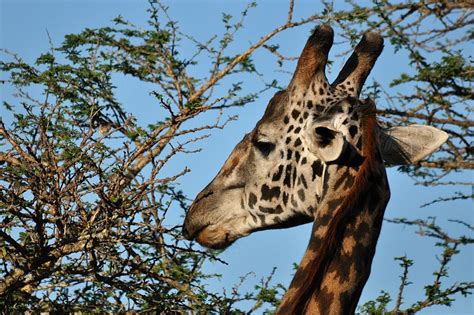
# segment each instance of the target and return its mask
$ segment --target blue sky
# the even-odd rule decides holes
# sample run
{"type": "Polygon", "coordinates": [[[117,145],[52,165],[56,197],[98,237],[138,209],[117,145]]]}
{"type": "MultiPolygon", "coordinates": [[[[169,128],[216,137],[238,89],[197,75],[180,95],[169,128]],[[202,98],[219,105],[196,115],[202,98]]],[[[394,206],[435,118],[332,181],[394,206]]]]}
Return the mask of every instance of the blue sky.
{"type": "MultiPolygon", "coordinates": [[[[30,63],[49,47],[46,29],[50,34],[54,44],[59,45],[64,35],[88,28],[109,25],[111,20],[119,14],[139,25],[146,24],[146,1],[98,1],[46,0],[40,1],[0,0],[0,47],[17,53],[30,63]]],[[[238,241],[223,253],[222,258],[230,264],[209,263],[203,268],[206,272],[223,274],[222,280],[210,282],[209,287],[215,291],[225,287],[229,289],[247,272],[254,272],[257,276],[246,284],[249,289],[263,276],[268,275],[274,266],[278,267],[273,281],[288,285],[293,273],[292,264],[299,261],[305,250],[311,226],[307,225],[291,229],[260,232],[238,241]]],[[[435,254],[439,254],[432,240],[415,235],[413,228],[390,224],[386,222],[383,227],[374,262],[371,276],[362,294],[361,302],[376,297],[382,289],[392,293],[398,290],[400,270],[393,257],[405,255],[416,261],[410,272],[413,284],[407,287],[406,296],[407,302],[413,301],[424,293],[423,286],[431,281],[433,272],[437,266],[435,254]]],[[[174,173],[186,163],[193,171],[183,179],[180,185],[184,192],[192,198],[213,178],[237,142],[252,128],[263,113],[266,105],[273,92],[267,92],[258,101],[243,108],[226,111],[223,116],[238,114],[240,118],[222,131],[215,131],[211,138],[200,143],[203,151],[192,157],[183,156],[174,160],[166,172],[174,173]]],[[[471,201],[459,201],[420,208],[421,205],[440,196],[449,196],[452,191],[450,187],[431,187],[415,186],[413,180],[393,169],[388,169],[392,195],[385,217],[425,218],[429,216],[436,216],[438,222],[453,234],[460,233],[456,224],[448,223],[446,219],[461,219],[474,224],[474,213],[471,201]]],[[[209,39],[215,33],[222,34],[221,12],[231,12],[236,15],[244,8],[246,2],[240,1],[219,2],[218,1],[177,1],[170,4],[170,15],[179,22],[181,30],[201,40],[209,39]]],[[[251,12],[245,27],[230,50],[238,52],[286,20],[287,1],[262,1],[257,8],[251,12]]],[[[126,108],[136,114],[139,121],[146,124],[157,120],[158,106],[147,94],[147,90],[139,84],[121,78],[116,81],[118,89],[117,95],[126,108]]],[[[387,44],[368,81],[376,78],[388,93],[397,93],[396,89],[389,87],[390,81],[400,73],[408,70],[406,64],[406,55],[402,52],[396,52],[387,44]]],[[[277,36],[273,42],[280,44],[284,52],[292,56],[298,56],[313,24],[285,32],[277,36]]],[[[472,281],[474,274],[474,256],[472,248],[467,248],[463,254],[456,257],[450,267],[451,277],[447,282],[462,281],[472,281]]],[[[266,78],[276,78],[284,86],[291,77],[279,71],[274,59],[266,52],[258,51],[253,58],[266,78]]],[[[466,314],[474,312],[473,298],[459,297],[452,308],[432,308],[424,314],[466,314]]],[[[305,16],[322,9],[308,1],[296,2],[295,16],[305,16]]],[[[472,173],[464,172],[452,176],[452,179],[472,180],[472,173]]],[[[335,59],[336,53],[349,49],[336,44],[329,57],[335,59]]],[[[261,83],[254,79],[244,82],[249,90],[261,83]]],[[[215,117],[215,112],[203,116],[199,122],[210,121],[215,117]]],[[[0,90],[1,100],[10,98],[9,91],[0,90]]],[[[343,60],[337,59],[332,69],[339,69],[343,60]]],[[[196,74],[207,69],[204,65],[195,69],[196,74]]],[[[292,71],[295,64],[288,64],[285,70],[292,71]]],[[[328,75],[333,80],[338,71],[334,71],[328,75]]],[[[187,44],[183,43],[182,51],[186,51],[187,44]]]]}

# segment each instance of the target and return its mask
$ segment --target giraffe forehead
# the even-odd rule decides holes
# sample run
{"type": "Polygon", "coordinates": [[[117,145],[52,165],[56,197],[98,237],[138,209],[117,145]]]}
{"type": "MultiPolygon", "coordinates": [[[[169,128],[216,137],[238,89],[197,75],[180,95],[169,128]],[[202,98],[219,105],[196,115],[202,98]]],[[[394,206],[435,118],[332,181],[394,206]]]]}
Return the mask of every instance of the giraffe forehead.
{"type": "MultiPolygon", "coordinates": [[[[311,145],[312,140],[311,136],[313,124],[323,121],[329,128],[340,131],[346,140],[358,147],[360,133],[358,108],[359,100],[347,91],[348,87],[333,87],[324,79],[316,79],[305,89],[294,87],[288,90],[277,92],[268,105],[265,113],[254,129],[253,136],[255,141],[279,143],[278,147],[283,148],[280,154],[281,160],[289,155],[284,151],[300,152],[296,155],[300,157],[305,148],[311,145]]],[[[352,85],[348,82],[348,86],[352,85]]]]}
{"type": "Polygon", "coordinates": [[[348,82],[335,88],[328,84],[325,78],[316,77],[310,85],[304,88],[294,86],[288,91],[286,90],[278,91],[270,101],[262,118],[257,124],[256,129],[268,124],[275,125],[293,125],[302,124],[311,114],[316,115],[331,115],[338,111],[340,112],[342,107],[341,101],[348,99],[349,103],[354,102],[355,98],[353,95],[354,87],[348,82]]]}
{"type": "Polygon", "coordinates": [[[332,89],[330,85],[326,83],[318,82],[318,84],[314,83],[306,89],[302,90],[294,86],[290,91],[285,90],[277,92],[270,101],[262,118],[257,125],[271,121],[283,116],[298,116],[298,112],[305,108],[309,110],[313,109],[316,104],[327,103],[332,100],[335,100],[340,93],[336,90],[332,89]]]}

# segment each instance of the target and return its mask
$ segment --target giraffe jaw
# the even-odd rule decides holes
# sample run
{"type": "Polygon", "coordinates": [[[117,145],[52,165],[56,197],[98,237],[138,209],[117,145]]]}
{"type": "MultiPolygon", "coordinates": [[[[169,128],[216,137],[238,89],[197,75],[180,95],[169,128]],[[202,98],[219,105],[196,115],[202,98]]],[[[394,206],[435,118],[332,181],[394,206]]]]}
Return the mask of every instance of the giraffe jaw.
{"type": "Polygon", "coordinates": [[[214,224],[208,225],[200,229],[193,238],[201,245],[208,248],[215,249],[224,249],[230,246],[234,242],[238,239],[249,235],[252,231],[239,231],[234,227],[239,224],[233,220],[229,220],[226,224],[214,224]]]}
{"type": "Polygon", "coordinates": [[[312,215],[300,215],[284,221],[280,224],[276,225],[260,226],[253,226],[248,224],[248,221],[245,216],[235,217],[225,220],[217,224],[209,224],[202,227],[191,235],[184,232],[185,237],[189,240],[195,240],[202,246],[213,249],[224,249],[232,245],[235,241],[248,235],[254,232],[272,229],[288,228],[315,221],[312,215]]]}

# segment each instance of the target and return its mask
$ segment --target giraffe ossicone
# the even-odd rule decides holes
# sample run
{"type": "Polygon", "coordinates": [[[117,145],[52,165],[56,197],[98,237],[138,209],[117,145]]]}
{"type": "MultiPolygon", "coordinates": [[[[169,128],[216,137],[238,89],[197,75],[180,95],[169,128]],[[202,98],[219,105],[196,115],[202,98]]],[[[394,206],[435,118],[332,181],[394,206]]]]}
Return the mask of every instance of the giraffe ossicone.
{"type": "Polygon", "coordinates": [[[367,279],[385,208],[390,195],[383,160],[390,164],[414,163],[430,154],[446,141],[447,133],[429,126],[413,125],[383,130],[375,121],[375,104],[370,100],[362,100],[358,98],[363,85],[383,47],[383,39],[376,33],[366,33],[334,82],[330,84],[326,79],[325,70],[328,54],[333,42],[333,31],[329,26],[321,25],[310,36],[300,56],[293,78],[285,90],[277,92],[270,101],[263,116],[253,129],[237,145],[217,175],[197,197],[186,215],[182,233],[189,239],[194,239],[205,247],[225,248],[238,239],[255,231],[289,227],[314,221],[312,236],[306,254],[280,307],[280,314],[296,312],[350,312],[354,310],[363,285],[367,279]],[[326,272],[343,265],[346,279],[330,279],[326,272]],[[339,222],[340,228],[333,222],[339,222]],[[363,260],[357,263],[357,257],[363,260]]]}

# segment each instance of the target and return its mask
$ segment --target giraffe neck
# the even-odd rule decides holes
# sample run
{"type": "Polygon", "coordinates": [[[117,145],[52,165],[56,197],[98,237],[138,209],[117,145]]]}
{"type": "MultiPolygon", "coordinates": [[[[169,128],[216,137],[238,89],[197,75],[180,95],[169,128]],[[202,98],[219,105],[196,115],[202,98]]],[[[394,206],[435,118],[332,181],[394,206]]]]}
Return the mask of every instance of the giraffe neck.
{"type": "Polygon", "coordinates": [[[360,166],[329,165],[327,171],[329,175],[326,184],[326,193],[320,207],[317,211],[311,239],[308,248],[278,311],[279,314],[300,314],[304,312],[311,314],[346,314],[354,312],[361,293],[370,273],[371,264],[382,223],[384,210],[388,201],[388,186],[382,161],[377,154],[375,135],[375,117],[371,110],[362,121],[362,152],[365,159],[360,166]]]}
{"type": "MultiPolygon", "coordinates": [[[[340,220],[336,220],[341,227],[334,232],[335,244],[332,250],[328,249],[326,254],[320,252],[323,247],[321,243],[326,241],[327,234],[331,234],[331,223],[325,226],[318,226],[314,229],[312,239],[309,247],[312,258],[316,260],[320,259],[319,255],[327,255],[326,264],[319,267],[319,272],[315,271],[315,276],[308,295],[305,310],[307,314],[354,314],[363,288],[369,276],[377,242],[382,225],[384,212],[388,200],[386,192],[388,188],[388,183],[385,177],[377,184],[369,182],[355,207],[348,214],[347,218],[340,220]]],[[[323,222],[328,220],[334,220],[335,215],[331,214],[331,209],[328,207],[317,216],[316,221],[323,222]]],[[[328,202],[337,203],[339,199],[337,195],[328,202]]]]}

